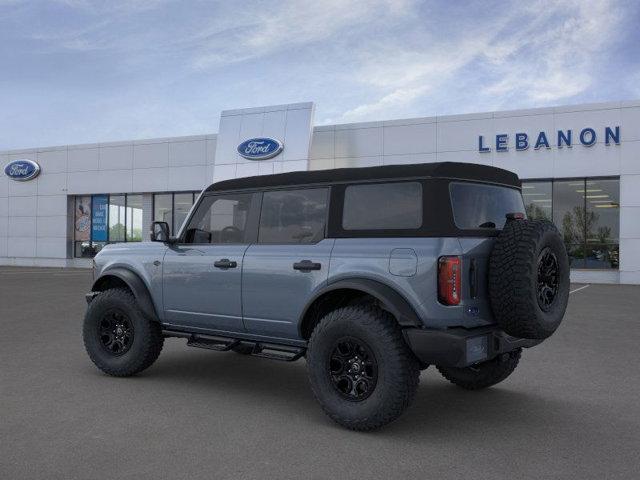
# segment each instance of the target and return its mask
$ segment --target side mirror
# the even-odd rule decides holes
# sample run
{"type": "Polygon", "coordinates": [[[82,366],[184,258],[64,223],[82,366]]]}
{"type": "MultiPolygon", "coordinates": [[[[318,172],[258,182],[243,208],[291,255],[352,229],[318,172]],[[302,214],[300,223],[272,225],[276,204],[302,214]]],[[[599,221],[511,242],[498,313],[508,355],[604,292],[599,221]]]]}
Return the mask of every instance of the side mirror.
{"type": "Polygon", "coordinates": [[[170,238],[170,232],[168,223],[163,221],[154,221],[151,226],[150,233],[150,240],[160,242],[169,242],[170,238]]]}

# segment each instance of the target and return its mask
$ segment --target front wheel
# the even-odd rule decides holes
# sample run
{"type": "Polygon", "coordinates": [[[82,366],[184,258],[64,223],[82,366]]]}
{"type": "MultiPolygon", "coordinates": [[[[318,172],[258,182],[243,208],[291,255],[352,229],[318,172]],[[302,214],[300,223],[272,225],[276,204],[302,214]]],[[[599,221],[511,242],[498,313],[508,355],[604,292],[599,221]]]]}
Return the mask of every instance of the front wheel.
{"type": "Polygon", "coordinates": [[[163,335],[159,324],[148,319],[139,308],[133,295],[130,291],[120,288],[105,290],[95,297],[89,305],[85,316],[83,328],[83,339],[86,350],[90,358],[96,366],[106,374],[114,376],[129,376],[138,373],[152,365],[158,357],[163,347],[163,335]]]}
{"type": "Polygon", "coordinates": [[[463,368],[445,367],[438,366],[437,369],[444,377],[452,383],[467,390],[476,390],[486,388],[496,384],[504,380],[514,371],[518,364],[521,356],[521,349],[517,349],[511,352],[503,354],[489,361],[463,368]]]}
{"type": "Polygon", "coordinates": [[[416,392],[419,380],[420,365],[404,341],[399,327],[389,313],[370,305],[353,305],[332,311],[323,318],[312,333],[307,352],[308,373],[314,395],[328,416],[341,425],[352,430],[368,431],[378,428],[398,418],[410,404],[416,392]]]}

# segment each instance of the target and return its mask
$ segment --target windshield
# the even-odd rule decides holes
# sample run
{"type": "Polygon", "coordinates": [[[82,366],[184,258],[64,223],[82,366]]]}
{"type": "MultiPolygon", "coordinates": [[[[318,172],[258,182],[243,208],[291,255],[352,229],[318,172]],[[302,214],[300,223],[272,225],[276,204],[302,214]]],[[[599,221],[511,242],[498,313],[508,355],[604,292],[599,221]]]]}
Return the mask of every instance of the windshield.
{"type": "Polygon", "coordinates": [[[520,190],[514,188],[492,185],[462,182],[451,182],[450,187],[450,193],[455,224],[459,229],[502,229],[506,220],[505,214],[519,212],[524,214],[525,210],[520,190]]]}

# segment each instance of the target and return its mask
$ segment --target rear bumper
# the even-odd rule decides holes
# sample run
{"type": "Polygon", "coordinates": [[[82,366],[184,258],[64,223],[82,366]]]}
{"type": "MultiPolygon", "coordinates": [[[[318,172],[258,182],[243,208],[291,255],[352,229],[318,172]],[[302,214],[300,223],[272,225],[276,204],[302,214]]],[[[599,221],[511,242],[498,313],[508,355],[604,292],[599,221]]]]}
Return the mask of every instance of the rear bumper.
{"type": "Polygon", "coordinates": [[[509,352],[519,348],[527,348],[540,344],[542,340],[523,339],[510,336],[495,327],[481,327],[473,329],[453,328],[446,330],[434,330],[415,328],[409,328],[402,330],[409,346],[418,359],[425,365],[436,365],[450,367],[465,367],[492,359],[501,354],[509,352]]]}

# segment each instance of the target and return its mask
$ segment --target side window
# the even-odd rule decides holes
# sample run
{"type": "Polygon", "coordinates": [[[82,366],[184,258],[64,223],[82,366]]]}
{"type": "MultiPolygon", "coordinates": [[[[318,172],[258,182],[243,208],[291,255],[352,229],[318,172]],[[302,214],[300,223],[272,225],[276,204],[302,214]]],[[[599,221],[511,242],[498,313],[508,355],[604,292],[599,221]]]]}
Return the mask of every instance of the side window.
{"type": "Polygon", "coordinates": [[[417,229],[421,227],[423,215],[422,210],[422,185],[417,182],[400,182],[394,183],[365,184],[348,186],[345,190],[342,225],[344,230],[378,230],[401,229],[417,229]]]}
{"type": "Polygon", "coordinates": [[[231,194],[229,195],[213,195],[204,197],[198,207],[190,221],[185,232],[185,243],[201,244],[206,243],[214,244],[241,243],[245,242],[245,230],[251,204],[252,194],[231,194]]]}
{"type": "Polygon", "coordinates": [[[317,188],[315,189],[307,189],[280,191],[269,191],[264,193],[263,197],[258,239],[259,243],[287,243],[304,244],[315,243],[324,237],[328,197],[328,188],[317,188]]]}

